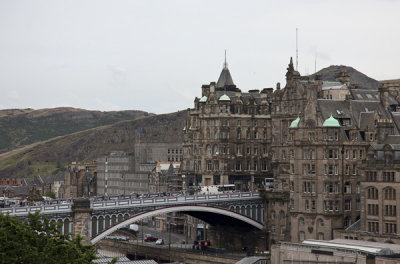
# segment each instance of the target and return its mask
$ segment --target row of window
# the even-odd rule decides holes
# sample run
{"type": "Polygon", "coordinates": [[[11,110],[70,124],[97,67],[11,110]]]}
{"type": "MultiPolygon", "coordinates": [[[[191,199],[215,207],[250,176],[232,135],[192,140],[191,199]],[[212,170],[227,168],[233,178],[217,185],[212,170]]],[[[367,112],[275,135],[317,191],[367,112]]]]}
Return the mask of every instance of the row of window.
{"type": "Polygon", "coordinates": [[[167,153],[169,154],[182,154],[183,152],[183,150],[181,149],[177,150],[179,149],[168,149],[167,153]],[[179,150],[179,153],[178,152],[179,150]]]}
{"type": "MultiPolygon", "coordinates": [[[[360,158],[358,159],[363,159],[364,157],[364,151],[362,150],[356,151],[358,150],[352,150],[352,155],[350,158],[350,150],[346,150],[345,153],[345,159],[351,159],[349,158],[355,159],[360,158]]],[[[323,159],[338,159],[339,157],[339,150],[337,149],[327,149],[323,154],[323,159]]],[[[317,158],[316,155],[316,151],[313,149],[305,149],[307,150],[303,150],[303,159],[307,160],[311,159],[313,160],[317,158]]],[[[289,152],[289,156],[292,160],[293,159],[295,158],[294,151],[292,148],[289,152]]],[[[282,149],[282,159],[286,159],[286,151],[282,149]]]]}
{"type": "MultiPolygon", "coordinates": [[[[396,200],[396,191],[394,188],[390,187],[386,187],[383,191],[384,196],[383,196],[385,200],[396,200]]],[[[379,192],[377,188],[375,187],[368,187],[367,190],[367,198],[370,199],[377,200],[379,197],[379,192]]]]}
{"type": "MultiPolygon", "coordinates": [[[[228,145],[224,144],[219,147],[219,145],[213,145],[215,146],[207,145],[206,148],[206,154],[208,155],[229,154],[230,154],[230,149],[228,145]]],[[[246,154],[252,154],[257,155],[259,151],[259,146],[257,145],[246,144],[248,145],[237,144],[239,145],[236,145],[236,154],[238,155],[242,155],[243,151],[244,150],[246,154]]],[[[193,153],[201,155],[202,153],[202,149],[201,147],[197,148],[196,144],[193,149],[193,153]]],[[[267,154],[267,148],[266,144],[261,146],[262,154],[267,154]]]]}
{"type": "MultiPolygon", "coordinates": [[[[235,170],[238,171],[242,171],[242,163],[244,163],[240,160],[236,160],[235,166],[235,170]]],[[[261,171],[267,171],[268,169],[268,164],[266,160],[263,160],[261,163],[261,171]]],[[[253,163],[253,170],[256,171],[258,170],[258,166],[259,162],[256,160],[254,160],[253,163]]],[[[246,170],[252,170],[251,164],[250,160],[247,160],[246,163],[246,170]]]]}
{"type": "MultiPolygon", "coordinates": [[[[396,216],[397,214],[397,206],[395,205],[385,205],[384,208],[384,215],[387,216],[396,216]]],[[[367,214],[370,215],[378,216],[379,214],[379,205],[377,204],[368,204],[367,207],[367,214]]]]}
{"type": "MultiPolygon", "coordinates": [[[[299,239],[300,241],[304,241],[305,239],[305,233],[304,231],[300,231],[299,234],[299,239]]],[[[321,232],[317,234],[318,241],[319,240],[324,240],[324,233],[321,233],[321,232]]]]}
{"type": "Polygon", "coordinates": [[[173,157],[169,156],[168,157],[168,161],[182,161],[183,159],[181,155],[181,157],[175,156],[177,157],[171,156],[173,157]]]}
{"type": "MultiPolygon", "coordinates": [[[[238,160],[237,160],[235,164],[235,170],[237,171],[241,171],[243,170],[242,163],[245,162],[246,168],[245,166],[245,170],[250,171],[252,170],[257,171],[259,170],[260,161],[258,160],[253,160],[253,163],[249,160],[244,161],[238,160]]],[[[211,161],[213,160],[206,160],[206,170],[209,171],[218,171],[220,170],[219,161],[217,160],[211,161]]],[[[194,162],[193,160],[193,170],[196,171],[202,171],[201,161],[199,160],[200,161],[195,160],[194,162]]],[[[261,163],[261,171],[267,171],[268,169],[268,163],[266,160],[262,160],[261,163]]]]}
{"type": "MultiPolygon", "coordinates": [[[[384,230],[382,231],[385,233],[397,233],[397,224],[395,223],[383,223],[384,230]]],[[[368,221],[367,226],[369,232],[378,233],[379,233],[379,222],[373,221],[368,221]]]]}
{"type": "MultiPolygon", "coordinates": [[[[253,139],[259,139],[258,131],[253,131],[253,139]]],[[[248,130],[246,132],[246,139],[251,139],[251,132],[252,131],[248,130]]],[[[237,131],[237,139],[242,139],[243,137],[242,138],[242,133],[239,129],[239,131],[237,131]]],[[[266,130],[263,130],[263,139],[267,139],[267,134],[266,130]]],[[[209,137],[208,138],[209,140],[209,137]]]]}
{"type": "MultiPolygon", "coordinates": [[[[396,173],[392,171],[383,171],[381,176],[382,176],[381,180],[384,182],[395,182],[396,178],[395,179],[396,173]]],[[[366,171],[366,180],[368,181],[375,182],[379,180],[378,176],[377,171],[366,171]]]]}

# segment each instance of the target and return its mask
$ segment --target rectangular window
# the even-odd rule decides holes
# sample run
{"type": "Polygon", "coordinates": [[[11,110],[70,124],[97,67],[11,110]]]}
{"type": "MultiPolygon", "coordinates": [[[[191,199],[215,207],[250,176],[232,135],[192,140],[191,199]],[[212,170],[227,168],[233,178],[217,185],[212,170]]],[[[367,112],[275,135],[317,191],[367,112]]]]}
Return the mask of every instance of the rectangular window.
{"type": "Polygon", "coordinates": [[[241,161],[236,161],[236,166],[235,167],[236,171],[241,171],[241,161]]]}
{"type": "Polygon", "coordinates": [[[263,171],[267,171],[268,167],[267,165],[267,161],[263,160],[262,163],[262,169],[263,171]]]}
{"type": "Polygon", "coordinates": [[[352,200],[348,199],[344,201],[346,202],[345,203],[344,208],[346,211],[350,211],[351,209],[351,201],[352,200]]]}
{"type": "Polygon", "coordinates": [[[212,170],[212,162],[209,160],[207,160],[207,170],[210,171],[212,170]]]}

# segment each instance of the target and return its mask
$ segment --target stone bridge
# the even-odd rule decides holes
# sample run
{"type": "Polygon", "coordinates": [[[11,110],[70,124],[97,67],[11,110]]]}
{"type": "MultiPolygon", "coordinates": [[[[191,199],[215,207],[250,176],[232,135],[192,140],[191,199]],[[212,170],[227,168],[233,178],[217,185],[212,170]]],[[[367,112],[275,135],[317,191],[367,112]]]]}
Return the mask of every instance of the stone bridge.
{"type": "Polygon", "coordinates": [[[20,218],[26,218],[30,212],[34,212],[39,211],[51,220],[62,224],[62,232],[65,233],[71,232],[75,234],[81,234],[87,241],[94,244],[106,236],[123,227],[149,217],[174,212],[182,212],[193,216],[203,220],[213,225],[228,223],[231,226],[245,226],[262,230],[264,221],[264,211],[263,202],[258,193],[231,193],[227,194],[183,196],[175,197],[162,197],[138,199],[95,201],[83,200],[79,199],[75,200],[73,204],[64,204],[24,207],[8,208],[0,208],[0,213],[7,213],[18,216],[20,218]]]}

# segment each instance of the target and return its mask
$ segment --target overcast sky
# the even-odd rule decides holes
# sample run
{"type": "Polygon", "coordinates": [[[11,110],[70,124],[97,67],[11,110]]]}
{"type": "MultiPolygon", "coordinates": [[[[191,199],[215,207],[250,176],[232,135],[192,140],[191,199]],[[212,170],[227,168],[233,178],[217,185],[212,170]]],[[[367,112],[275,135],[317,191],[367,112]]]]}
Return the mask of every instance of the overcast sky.
{"type": "Polygon", "coordinates": [[[0,0],[0,109],[15,108],[44,108],[65,106],[106,111],[135,109],[158,113],[166,113],[193,107],[194,98],[201,95],[201,85],[217,80],[223,65],[224,50],[227,50],[228,64],[235,84],[243,91],[275,86],[278,81],[284,85],[284,78],[290,57],[296,55],[296,28],[299,29],[299,70],[301,74],[313,73],[315,55],[317,59],[317,70],[332,65],[349,65],[377,80],[400,78],[400,1],[393,0],[327,1],[247,1],[219,0],[207,1],[173,0],[145,1],[124,0],[62,1],[57,0],[39,1],[0,0]]]}

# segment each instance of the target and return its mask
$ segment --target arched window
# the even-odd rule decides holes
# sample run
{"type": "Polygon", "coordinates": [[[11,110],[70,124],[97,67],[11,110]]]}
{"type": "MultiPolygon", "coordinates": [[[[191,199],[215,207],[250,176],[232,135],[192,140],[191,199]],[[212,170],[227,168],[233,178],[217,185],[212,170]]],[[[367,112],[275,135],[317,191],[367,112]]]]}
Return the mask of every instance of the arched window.
{"type": "Polygon", "coordinates": [[[305,218],[300,217],[299,220],[299,225],[301,226],[305,224],[304,219],[305,218]]]}
{"type": "Polygon", "coordinates": [[[396,200],[396,191],[395,189],[391,187],[388,187],[383,190],[384,195],[384,199],[387,200],[396,200]]]}
{"type": "Polygon", "coordinates": [[[319,227],[323,227],[324,225],[324,221],[322,219],[318,219],[317,222],[317,223],[319,227]]]}
{"type": "Polygon", "coordinates": [[[272,211],[271,214],[271,219],[274,220],[275,218],[275,211],[272,211]]]}
{"type": "Polygon", "coordinates": [[[368,187],[367,190],[367,195],[368,199],[373,199],[377,200],[378,198],[378,189],[374,187],[368,187]]]}
{"type": "Polygon", "coordinates": [[[218,146],[219,145],[214,145],[213,148],[213,153],[217,155],[219,153],[218,146]]]}
{"type": "Polygon", "coordinates": [[[318,233],[318,240],[324,240],[324,233],[318,233]]]}
{"type": "Polygon", "coordinates": [[[211,155],[212,154],[212,150],[210,145],[207,145],[206,148],[207,155],[211,155]]]}

